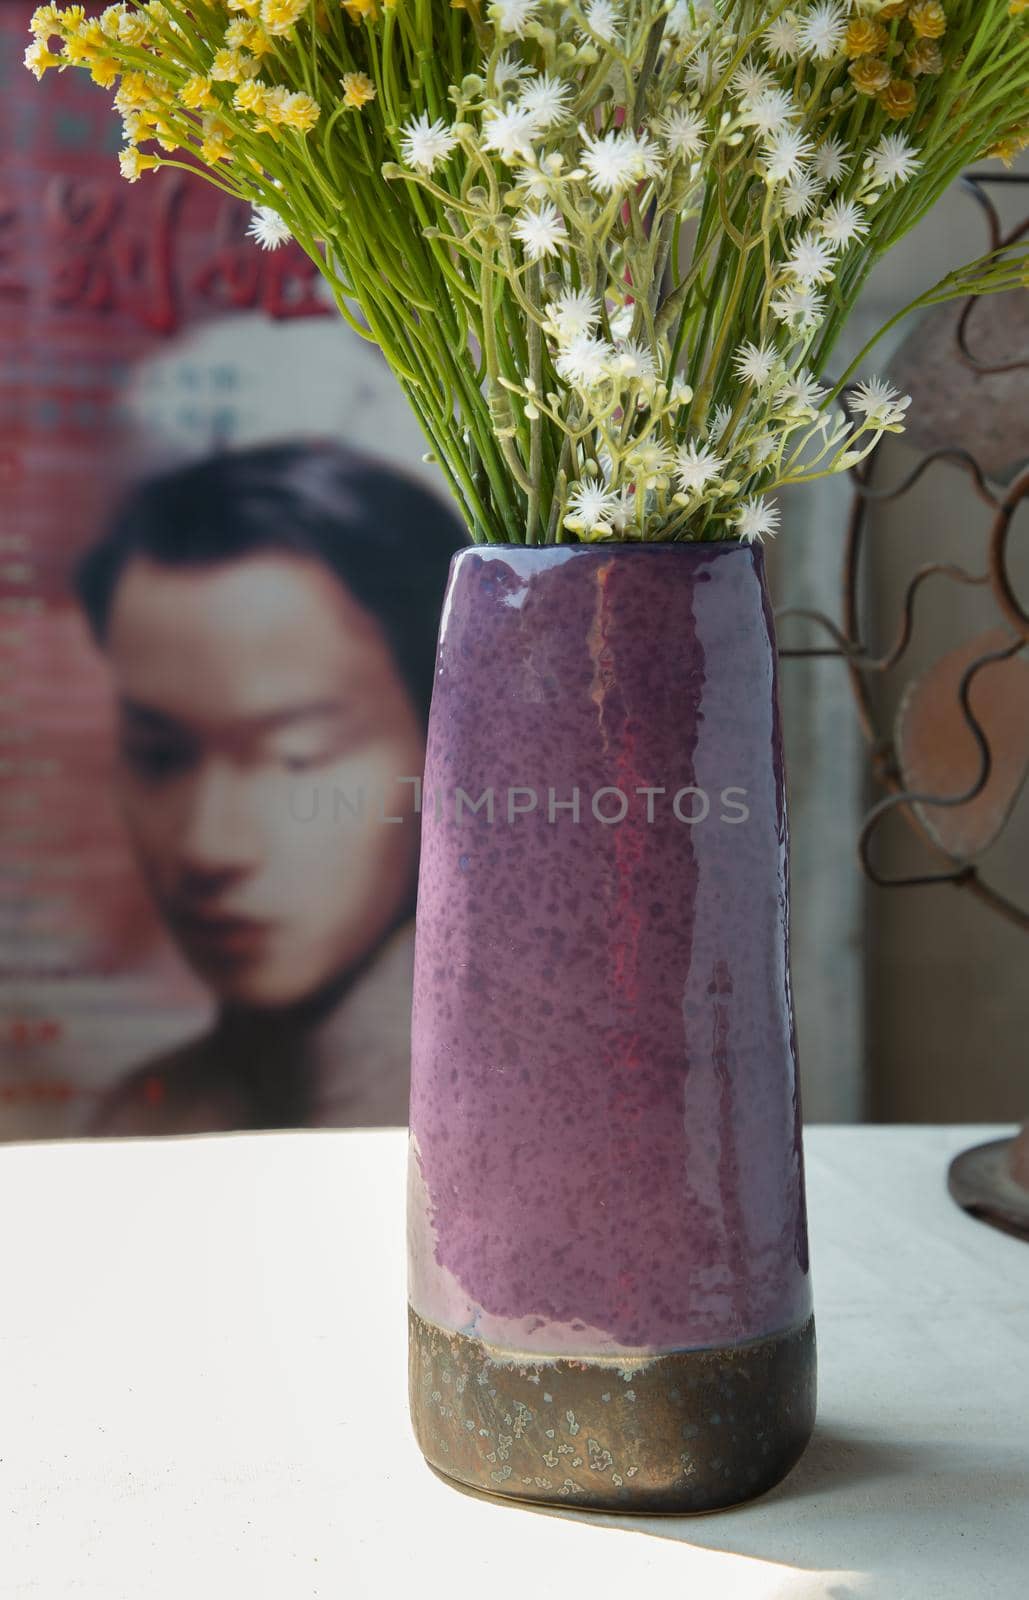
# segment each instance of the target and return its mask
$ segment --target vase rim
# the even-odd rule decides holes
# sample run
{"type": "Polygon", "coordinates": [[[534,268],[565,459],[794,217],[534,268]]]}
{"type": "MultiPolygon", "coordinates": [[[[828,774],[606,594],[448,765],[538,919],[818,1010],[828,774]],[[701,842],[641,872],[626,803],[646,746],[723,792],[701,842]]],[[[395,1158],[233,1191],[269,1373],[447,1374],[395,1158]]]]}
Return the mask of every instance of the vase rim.
{"type": "Polygon", "coordinates": [[[504,542],[470,543],[455,552],[455,558],[471,554],[508,554],[514,552],[536,555],[567,555],[620,553],[654,551],[700,552],[706,554],[746,551],[755,555],[763,555],[763,545],[739,540],[683,541],[619,541],[605,540],[593,542],[574,542],[539,545],[529,545],[519,542],[504,542]]]}

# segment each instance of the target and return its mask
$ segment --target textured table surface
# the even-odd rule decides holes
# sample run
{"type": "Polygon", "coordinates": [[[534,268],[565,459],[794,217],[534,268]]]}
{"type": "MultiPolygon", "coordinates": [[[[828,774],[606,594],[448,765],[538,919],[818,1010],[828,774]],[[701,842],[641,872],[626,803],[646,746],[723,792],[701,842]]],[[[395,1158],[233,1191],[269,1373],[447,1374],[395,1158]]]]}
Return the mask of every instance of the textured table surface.
{"type": "Polygon", "coordinates": [[[1009,1131],[993,1128],[814,1128],[805,1135],[820,1367],[819,1426],[804,1461],[765,1499],[729,1513],[690,1519],[595,1519],[581,1513],[529,1511],[455,1492],[425,1469],[406,1424],[403,1133],[326,1132],[0,1147],[0,1596],[50,1600],[344,1600],[367,1596],[689,1596],[693,1600],[808,1596],[951,1600],[1022,1595],[1029,1550],[1029,1246],[966,1218],[945,1194],[945,1163],[961,1147],[1009,1131]]]}

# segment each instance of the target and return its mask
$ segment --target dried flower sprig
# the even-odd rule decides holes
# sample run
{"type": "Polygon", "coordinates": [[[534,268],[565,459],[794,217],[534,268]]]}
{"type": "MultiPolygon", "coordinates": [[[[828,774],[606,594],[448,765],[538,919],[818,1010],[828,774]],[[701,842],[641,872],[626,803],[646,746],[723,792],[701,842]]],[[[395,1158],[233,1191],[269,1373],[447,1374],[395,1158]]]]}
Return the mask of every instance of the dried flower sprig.
{"type": "MultiPolygon", "coordinates": [[[[989,153],[1006,160],[1029,139],[1029,6],[1015,0],[573,0],[130,0],[91,15],[81,6],[39,8],[25,62],[36,75],[77,65],[114,92],[126,133],[121,169],[132,182],[156,166],[184,166],[254,206],[251,234],[266,249],[292,235],[321,268],[348,323],[381,346],[424,429],[476,540],[539,543],[568,539],[755,539],[776,532],[775,489],[848,468],[903,422],[906,400],[876,381],[829,393],[817,382],[871,267],[920,218],[967,163],[989,153]]],[[[918,304],[1026,283],[1027,255],[1018,249],[988,257],[931,289],[918,304]]]]}

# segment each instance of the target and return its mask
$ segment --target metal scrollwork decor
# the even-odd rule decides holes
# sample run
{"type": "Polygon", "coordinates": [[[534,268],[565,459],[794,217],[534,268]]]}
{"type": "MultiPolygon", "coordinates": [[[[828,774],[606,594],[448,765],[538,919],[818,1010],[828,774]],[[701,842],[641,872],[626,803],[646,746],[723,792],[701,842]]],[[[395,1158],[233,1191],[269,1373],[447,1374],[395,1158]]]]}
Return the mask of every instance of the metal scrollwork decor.
{"type": "MultiPolygon", "coordinates": [[[[1015,426],[1000,443],[976,428],[973,405],[958,417],[953,410],[931,437],[914,438],[921,457],[898,484],[881,485],[881,446],[851,473],[853,492],[844,538],[839,619],[803,606],[780,609],[778,620],[804,619],[817,625],[832,643],[780,648],[783,658],[837,657],[845,662],[862,732],[870,748],[872,775],[883,792],[864,817],[858,839],[858,854],[869,880],[886,889],[947,882],[967,890],[1018,928],[1029,931],[1029,910],[984,878],[977,859],[1005,828],[1029,768],[1029,616],[1009,570],[1009,541],[1016,510],[1029,495],[1029,444],[1024,400],[1004,409],[1015,426]],[[919,566],[908,579],[893,643],[879,656],[869,649],[862,617],[862,572],[872,506],[899,500],[941,462],[964,473],[985,509],[978,556],[967,565],[935,560],[919,566]],[[906,682],[895,727],[885,729],[871,688],[877,676],[905,672],[920,593],[930,580],[977,588],[992,596],[993,626],[945,653],[923,674],[906,682]],[[936,869],[889,876],[877,866],[873,844],[881,822],[898,811],[940,863],[936,869]]],[[[926,319],[916,361],[927,351],[979,379],[1029,371],[1029,348],[1012,347],[1003,360],[984,360],[975,350],[976,297],[968,299],[956,318],[926,319]]],[[[1029,231],[1029,216],[1007,234],[985,184],[1028,184],[1029,175],[968,174],[961,182],[982,210],[993,250],[1006,247],[1029,231]]]]}

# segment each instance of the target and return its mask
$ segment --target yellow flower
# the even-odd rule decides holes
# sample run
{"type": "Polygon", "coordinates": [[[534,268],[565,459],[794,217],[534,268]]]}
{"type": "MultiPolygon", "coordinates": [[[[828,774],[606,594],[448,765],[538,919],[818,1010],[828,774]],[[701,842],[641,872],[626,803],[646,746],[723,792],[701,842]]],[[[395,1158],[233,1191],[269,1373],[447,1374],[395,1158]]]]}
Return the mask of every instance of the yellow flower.
{"type": "Polygon", "coordinates": [[[154,127],[154,136],[160,147],[166,151],[172,152],[180,149],[180,139],[178,133],[169,123],[162,121],[157,121],[154,127]]]}
{"type": "Polygon", "coordinates": [[[137,182],[143,171],[155,168],[159,165],[159,158],[153,155],[144,154],[132,145],[120,152],[119,163],[122,176],[131,182],[137,182]]]}
{"type": "Polygon", "coordinates": [[[245,19],[235,21],[229,24],[224,33],[224,43],[231,50],[249,49],[252,37],[261,31],[257,23],[250,20],[245,19]]]}
{"type": "Polygon", "coordinates": [[[287,104],[290,97],[290,91],[285,85],[278,85],[265,90],[263,105],[264,114],[273,124],[284,121],[287,104]]]}
{"type": "Polygon", "coordinates": [[[296,131],[306,133],[318,122],[320,109],[316,101],[303,91],[290,91],[287,87],[280,85],[266,91],[262,110],[270,123],[284,126],[296,131]]]}
{"type": "Polygon", "coordinates": [[[92,81],[104,88],[110,88],[118,78],[121,68],[112,56],[107,57],[99,57],[90,63],[90,74],[92,81]]]}
{"type": "Polygon", "coordinates": [[[946,14],[940,0],[915,0],[908,11],[908,20],[914,32],[920,37],[931,39],[937,39],[943,36],[947,28],[946,14]]]}
{"type": "Polygon", "coordinates": [[[215,119],[206,119],[204,125],[204,138],[200,148],[200,156],[205,163],[213,165],[222,160],[231,159],[231,130],[215,119]]]}
{"type": "Polygon", "coordinates": [[[36,8],[30,20],[30,31],[38,38],[47,39],[52,35],[60,32],[61,11],[57,5],[47,4],[36,8]]]}
{"type": "Polygon", "coordinates": [[[85,21],[85,10],[83,5],[78,4],[65,7],[60,13],[62,31],[73,31],[81,27],[85,21]]]}
{"type": "Polygon", "coordinates": [[[891,20],[903,16],[907,10],[908,0],[889,0],[880,8],[879,15],[883,20],[891,20]]]}
{"type": "Polygon", "coordinates": [[[143,47],[151,32],[149,20],[137,12],[125,14],[119,29],[119,40],[131,47],[143,47]]]}
{"type": "Polygon", "coordinates": [[[342,4],[352,22],[358,23],[365,17],[372,21],[378,20],[377,0],[342,0],[342,4]]]}
{"type": "Polygon", "coordinates": [[[883,92],[890,83],[891,75],[888,65],[881,59],[866,55],[853,62],[848,70],[856,90],[862,94],[871,96],[883,92]]]}
{"type": "Polygon", "coordinates": [[[212,80],[221,82],[240,83],[245,79],[257,76],[260,69],[258,61],[240,51],[222,48],[217,51],[209,69],[209,74],[212,80]]]}
{"type": "Polygon", "coordinates": [[[987,150],[986,156],[1002,160],[1005,166],[1010,167],[1015,157],[1029,145],[1029,122],[1022,127],[1014,129],[1000,141],[987,150]]]}
{"type": "Polygon", "coordinates": [[[876,96],[879,104],[889,117],[895,120],[901,120],[911,115],[916,105],[916,90],[911,82],[899,78],[894,80],[876,96]]]}
{"type": "Polygon", "coordinates": [[[251,18],[255,18],[261,10],[261,0],[228,0],[228,7],[232,12],[242,13],[251,18]]]}
{"type": "Polygon", "coordinates": [[[214,108],[218,104],[212,89],[210,80],[200,75],[192,75],[178,91],[176,96],[184,106],[191,110],[214,108]]]}
{"type": "Polygon", "coordinates": [[[233,104],[240,110],[258,115],[267,115],[267,105],[268,87],[259,80],[250,80],[239,85],[233,94],[233,104]]]}
{"type": "Polygon", "coordinates": [[[89,30],[84,30],[80,33],[70,34],[65,38],[63,54],[65,61],[73,65],[83,66],[100,56],[106,54],[106,41],[101,34],[99,45],[89,30]]]}
{"type": "Polygon", "coordinates": [[[358,109],[374,99],[376,94],[375,86],[367,75],[360,71],[345,73],[341,80],[344,92],[343,96],[344,102],[347,106],[358,109]]]}
{"type": "Polygon", "coordinates": [[[269,34],[278,35],[287,33],[291,30],[310,4],[310,0],[262,0],[260,10],[261,20],[265,29],[269,34]]]}
{"type": "Polygon", "coordinates": [[[274,48],[273,42],[261,28],[255,26],[254,32],[249,43],[249,49],[254,58],[260,58],[270,53],[274,48]]]}
{"type": "Polygon", "coordinates": [[[134,71],[123,74],[121,84],[114,100],[115,108],[122,112],[160,109],[164,92],[164,85],[155,82],[142,73],[134,71]]]}
{"type": "Polygon", "coordinates": [[[913,78],[921,75],[938,76],[944,71],[943,56],[939,46],[934,40],[919,37],[911,47],[905,59],[908,70],[913,78]]]}
{"type": "Polygon", "coordinates": [[[46,38],[38,37],[26,49],[24,55],[24,66],[31,71],[38,80],[42,79],[45,71],[52,67],[58,67],[62,64],[63,56],[50,52],[46,38]]]}
{"type": "Polygon", "coordinates": [[[283,125],[301,133],[307,133],[314,127],[320,117],[320,109],[316,101],[302,90],[290,94],[279,119],[283,125]]]}
{"type": "Polygon", "coordinates": [[[848,25],[844,40],[844,51],[849,58],[853,59],[866,55],[874,56],[882,54],[889,41],[889,35],[879,22],[868,18],[856,18],[848,25]]]}
{"type": "Polygon", "coordinates": [[[98,19],[101,30],[107,37],[116,39],[132,47],[139,47],[144,44],[150,32],[150,19],[144,14],[135,10],[130,10],[124,3],[108,6],[98,19]]]}
{"type": "Polygon", "coordinates": [[[1017,16],[1029,11],[1029,0],[1010,0],[1009,9],[1010,16],[1017,16]]]}
{"type": "Polygon", "coordinates": [[[155,114],[147,112],[126,112],[122,114],[123,128],[123,135],[128,143],[137,144],[149,138],[152,123],[156,120],[155,114]]]}

